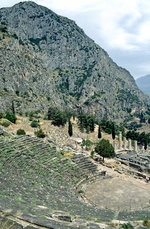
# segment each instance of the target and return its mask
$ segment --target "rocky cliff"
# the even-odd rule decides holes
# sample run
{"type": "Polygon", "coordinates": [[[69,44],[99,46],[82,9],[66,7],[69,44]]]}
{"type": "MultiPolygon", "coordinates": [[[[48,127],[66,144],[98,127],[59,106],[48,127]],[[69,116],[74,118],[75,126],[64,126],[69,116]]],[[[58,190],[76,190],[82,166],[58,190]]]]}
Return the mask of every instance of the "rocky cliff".
{"type": "Polygon", "coordinates": [[[94,114],[99,118],[106,116],[113,119],[118,119],[126,116],[129,109],[139,110],[149,102],[148,98],[138,89],[133,78],[127,70],[117,66],[103,49],[96,44],[86,35],[82,29],[77,26],[75,22],[58,15],[46,8],[38,5],[33,2],[22,2],[12,7],[0,9],[0,102],[0,108],[5,111],[11,107],[11,100],[15,101],[16,109],[20,110],[35,109],[47,110],[48,106],[55,105],[62,108],[82,109],[86,112],[90,112],[94,114]]]}

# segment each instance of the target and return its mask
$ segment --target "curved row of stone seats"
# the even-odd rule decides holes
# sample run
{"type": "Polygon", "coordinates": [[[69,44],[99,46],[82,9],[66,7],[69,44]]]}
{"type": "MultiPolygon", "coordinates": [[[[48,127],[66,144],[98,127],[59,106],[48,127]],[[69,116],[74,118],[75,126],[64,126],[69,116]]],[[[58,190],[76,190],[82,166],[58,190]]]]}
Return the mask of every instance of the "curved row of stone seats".
{"type": "MultiPolygon", "coordinates": [[[[75,192],[75,188],[78,183],[85,178],[86,174],[97,174],[97,167],[86,157],[82,155],[75,155],[71,160],[55,150],[55,147],[51,147],[42,141],[28,136],[24,136],[22,137],[0,138],[0,142],[4,144],[4,150],[0,150],[0,210],[6,213],[9,208],[9,213],[22,219],[44,227],[57,229],[70,228],[92,228],[86,221],[87,219],[93,221],[111,221],[117,215],[114,211],[107,209],[99,209],[81,202],[78,197],[78,193],[75,192]],[[55,215],[61,212],[63,216],[69,216],[72,222],[63,222],[64,217],[56,219],[55,215]],[[20,149],[23,141],[24,143],[24,150],[20,149]],[[13,144],[12,149],[10,149],[11,143],[13,144]]],[[[98,228],[98,225],[94,226],[98,228]]]]}
{"type": "Polygon", "coordinates": [[[78,167],[83,171],[90,174],[91,173],[96,173],[97,171],[97,166],[87,157],[81,154],[75,154],[73,158],[72,157],[72,161],[76,164],[77,164],[78,167]]]}
{"type": "Polygon", "coordinates": [[[5,139],[4,151],[0,149],[0,156],[2,160],[0,162],[0,208],[3,210],[8,209],[12,209],[11,214],[17,214],[18,208],[24,216],[26,212],[35,216],[35,217],[39,217],[44,214],[46,218],[51,216],[53,212],[59,210],[69,212],[74,215],[80,216],[84,218],[88,217],[101,218],[106,219],[109,214],[111,219],[114,213],[109,210],[102,214],[101,210],[97,210],[93,207],[89,208],[86,204],[80,202],[74,191],[74,187],[79,181],[83,179],[83,171],[69,159],[67,159],[60,153],[55,151],[55,148],[51,148],[48,144],[41,142],[41,145],[32,138],[27,139],[31,141],[26,141],[26,137],[17,138],[5,139]],[[27,150],[19,151],[22,142],[26,142],[25,149],[27,150]],[[8,150],[10,145],[15,143],[14,139],[16,139],[16,143],[8,153],[8,150]],[[45,206],[46,211],[37,207],[40,205],[45,206]]]}

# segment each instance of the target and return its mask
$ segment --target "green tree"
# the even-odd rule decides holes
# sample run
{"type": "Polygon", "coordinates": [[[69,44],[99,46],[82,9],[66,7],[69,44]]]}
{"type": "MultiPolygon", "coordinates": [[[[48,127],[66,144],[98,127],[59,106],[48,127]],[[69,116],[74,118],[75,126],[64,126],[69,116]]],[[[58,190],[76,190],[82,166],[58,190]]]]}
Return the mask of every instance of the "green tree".
{"type": "Polygon", "coordinates": [[[98,138],[100,139],[102,136],[101,132],[101,128],[99,124],[98,131],[98,138]]]}
{"type": "Polygon", "coordinates": [[[15,124],[17,119],[15,115],[15,114],[7,112],[5,117],[4,118],[10,121],[15,124]]]}
{"type": "Polygon", "coordinates": [[[70,120],[69,119],[68,129],[68,133],[70,137],[73,135],[72,124],[70,120]]]}
{"type": "Polygon", "coordinates": [[[64,113],[66,112],[61,111],[57,108],[50,107],[48,110],[48,120],[52,120],[52,124],[58,126],[62,126],[60,125],[64,126],[66,123],[69,116],[70,119],[70,114],[64,113]]]}
{"type": "Polygon", "coordinates": [[[112,127],[112,139],[115,139],[115,126],[113,122],[112,127]]]}
{"type": "Polygon", "coordinates": [[[140,117],[140,123],[145,123],[146,121],[146,119],[143,113],[144,112],[141,112],[140,117]]]}
{"type": "Polygon", "coordinates": [[[95,120],[94,116],[89,114],[85,114],[81,113],[78,117],[78,125],[80,129],[81,131],[82,129],[82,133],[83,132],[85,128],[87,133],[92,132],[94,131],[95,127],[95,120]]]}
{"type": "Polygon", "coordinates": [[[145,138],[144,143],[144,148],[146,151],[148,143],[148,142],[147,138],[145,138]]]}
{"type": "Polygon", "coordinates": [[[105,157],[111,158],[115,157],[115,154],[113,146],[112,146],[108,140],[103,139],[101,140],[97,143],[97,144],[95,148],[95,152],[96,152],[101,156],[103,157],[103,162],[105,157]]]}
{"type": "Polygon", "coordinates": [[[60,126],[64,126],[65,125],[67,121],[67,117],[64,112],[60,112],[56,113],[53,117],[52,122],[53,125],[60,126]]]}
{"type": "Polygon", "coordinates": [[[15,116],[15,112],[14,101],[12,101],[12,112],[15,116]]]}

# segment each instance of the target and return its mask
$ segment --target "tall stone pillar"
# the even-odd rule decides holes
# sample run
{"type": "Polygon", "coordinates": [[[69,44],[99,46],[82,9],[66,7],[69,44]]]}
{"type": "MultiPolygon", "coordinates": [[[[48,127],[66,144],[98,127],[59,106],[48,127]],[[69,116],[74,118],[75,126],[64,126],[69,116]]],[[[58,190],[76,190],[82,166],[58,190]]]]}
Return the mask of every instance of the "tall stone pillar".
{"type": "Polygon", "coordinates": [[[119,148],[121,151],[122,147],[122,134],[123,133],[119,132],[119,148]]]}
{"type": "Polygon", "coordinates": [[[123,141],[124,145],[124,149],[126,149],[127,145],[126,138],[124,136],[123,141]]]}
{"type": "Polygon", "coordinates": [[[137,145],[137,141],[135,139],[134,144],[134,151],[137,152],[138,150],[137,145]]]}
{"type": "Polygon", "coordinates": [[[116,140],[114,140],[113,143],[114,151],[116,152],[117,151],[117,147],[116,140]]]}
{"type": "Polygon", "coordinates": [[[129,138],[128,143],[129,150],[132,150],[131,142],[131,138],[130,140],[129,138]]]}
{"type": "Polygon", "coordinates": [[[145,151],[144,146],[143,145],[141,149],[144,154],[145,151]]]}

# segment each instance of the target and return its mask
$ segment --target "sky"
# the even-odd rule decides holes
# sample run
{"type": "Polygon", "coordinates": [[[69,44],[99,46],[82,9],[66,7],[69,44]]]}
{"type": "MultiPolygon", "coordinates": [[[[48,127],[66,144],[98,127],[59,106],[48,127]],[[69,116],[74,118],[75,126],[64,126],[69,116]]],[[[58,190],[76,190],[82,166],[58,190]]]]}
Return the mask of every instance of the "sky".
{"type": "MultiPolygon", "coordinates": [[[[127,69],[135,79],[136,78],[149,74],[150,74],[150,0],[33,0],[38,4],[45,6],[60,15],[65,16],[75,21],[77,25],[81,27],[89,37],[93,39],[96,43],[106,50],[110,57],[120,66],[127,69]]],[[[0,0],[0,8],[5,7],[12,6],[21,1],[17,0],[0,0]]]]}

